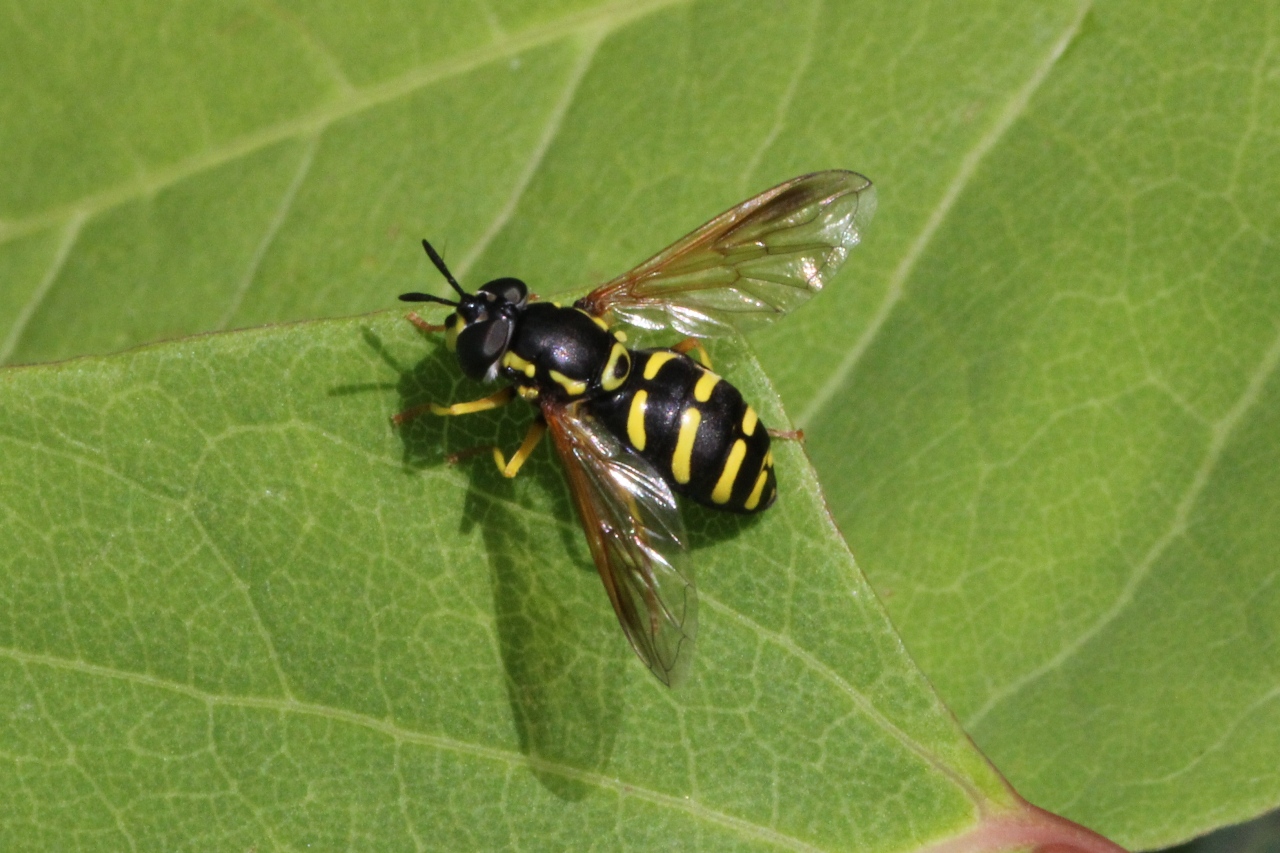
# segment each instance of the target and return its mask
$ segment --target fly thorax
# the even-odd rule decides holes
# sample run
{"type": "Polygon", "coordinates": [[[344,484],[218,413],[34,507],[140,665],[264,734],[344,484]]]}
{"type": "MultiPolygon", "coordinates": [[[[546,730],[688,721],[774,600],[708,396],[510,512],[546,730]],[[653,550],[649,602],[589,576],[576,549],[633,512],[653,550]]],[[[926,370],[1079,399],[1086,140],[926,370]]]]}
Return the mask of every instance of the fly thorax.
{"type": "MultiPolygon", "coordinates": [[[[602,389],[603,372],[607,367],[611,373],[629,371],[629,360],[624,351],[621,358],[624,362],[620,367],[612,349],[617,342],[603,323],[582,311],[548,302],[535,302],[528,305],[521,316],[519,326],[504,361],[506,375],[518,384],[535,383],[542,393],[560,399],[571,399],[597,395],[602,389]]],[[[617,388],[612,379],[609,386],[617,388]]]]}

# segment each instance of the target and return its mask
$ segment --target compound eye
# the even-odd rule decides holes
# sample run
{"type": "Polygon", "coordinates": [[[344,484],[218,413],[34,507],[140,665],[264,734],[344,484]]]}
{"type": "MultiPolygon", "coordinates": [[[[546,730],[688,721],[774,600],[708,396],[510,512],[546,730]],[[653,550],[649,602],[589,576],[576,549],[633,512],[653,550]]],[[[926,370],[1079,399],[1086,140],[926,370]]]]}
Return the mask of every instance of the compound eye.
{"type": "Polygon", "coordinates": [[[481,350],[485,359],[495,361],[503,355],[506,350],[511,331],[510,323],[501,318],[488,324],[481,346],[481,350]]]}
{"type": "Polygon", "coordinates": [[[527,298],[527,288],[524,282],[516,278],[510,277],[491,280],[480,289],[493,294],[499,299],[517,305],[523,305],[527,298]]]}
{"type": "Polygon", "coordinates": [[[488,321],[468,325],[458,333],[456,353],[463,371],[472,378],[485,379],[491,368],[507,350],[513,330],[512,320],[500,316],[488,321]]]}

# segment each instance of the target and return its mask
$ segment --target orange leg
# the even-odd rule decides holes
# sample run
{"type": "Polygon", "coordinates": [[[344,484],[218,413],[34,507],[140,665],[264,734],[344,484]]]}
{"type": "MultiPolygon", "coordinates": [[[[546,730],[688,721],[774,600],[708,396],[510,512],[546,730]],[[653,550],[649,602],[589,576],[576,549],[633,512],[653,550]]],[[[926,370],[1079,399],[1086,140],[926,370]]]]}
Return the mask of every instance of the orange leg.
{"type": "Polygon", "coordinates": [[[673,346],[672,349],[677,352],[687,355],[690,351],[696,351],[698,361],[708,370],[712,369],[712,365],[708,352],[699,339],[693,338],[686,338],[673,346]]]}
{"type": "Polygon", "coordinates": [[[803,429],[791,430],[782,430],[768,429],[767,431],[771,438],[782,440],[794,440],[802,443],[806,440],[803,429]]]}
{"type": "Polygon", "coordinates": [[[443,325],[430,324],[422,318],[415,312],[411,312],[405,316],[408,321],[421,331],[425,333],[433,333],[445,331],[446,327],[443,325]]]}

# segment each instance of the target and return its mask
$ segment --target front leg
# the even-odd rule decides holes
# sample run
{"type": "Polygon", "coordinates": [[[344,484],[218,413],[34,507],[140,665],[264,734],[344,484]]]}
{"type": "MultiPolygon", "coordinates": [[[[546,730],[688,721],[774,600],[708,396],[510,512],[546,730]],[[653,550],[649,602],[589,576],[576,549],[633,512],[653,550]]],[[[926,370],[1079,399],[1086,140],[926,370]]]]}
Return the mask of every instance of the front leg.
{"type": "Polygon", "coordinates": [[[394,415],[391,421],[397,426],[402,425],[427,412],[442,416],[451,416],[469,414],[497,408],[508,403],[516,397],[515,386],[508,386],[487,397],[472,401],[445,406],[434,403],[424,403],[394,415]]]}
{"type": "Polygon", "coordinates": [[[424,333],[435,333],[445,331],[447,327],[442,324],[438,325],[429,323],[422,318],[415,312],[411,312],[406,315],[406,319],[418,329],[424,333]]]}

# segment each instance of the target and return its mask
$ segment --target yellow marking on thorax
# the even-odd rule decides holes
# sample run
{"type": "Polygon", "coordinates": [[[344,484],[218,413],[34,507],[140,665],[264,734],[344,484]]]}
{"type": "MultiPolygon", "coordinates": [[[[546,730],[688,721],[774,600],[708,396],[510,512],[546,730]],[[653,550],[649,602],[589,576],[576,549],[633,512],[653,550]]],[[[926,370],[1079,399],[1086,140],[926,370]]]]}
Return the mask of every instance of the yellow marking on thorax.
{"type": "Polygon", "coordinates": [[[758,506],[762,493],[764,487],[767,481],[768,468],[762,466],[752,491],[743,506],[748,511],[753,510],[758,506]]]}
{"type": "Polygon", "coordinates": [[[625,331],[620,329],[614,331],[613,335],[617,341],[624,343],[627,341],[627,335],[625,331]]]}
{"type": "Polygon", "coordinates": [[[748,405],[742,421],[742,428],[743,434],[749,437],[753,434],[758,423],[758,416],[752,407],[748,405]]]}
{"type": "Polygon", "coordinates": [[[634,396],[629,410],[627,424],[627,432],[629,440],[636,450],[641,451],[645,449],[647,438],[644,422],[647,403],[647,391],[639,389],[634,396]]]}
{"type": "Polygon", "coordinates": [[[700,411],[695,407],[690,406],[683,412],[676,446],[671,461],[672,473],[677,483],[684,484],[688,483],[691,477],[691,456],[695,440],[702,416],[700,411]]]}
{"type": "Polygon", "coordinates": [[[614,391],[621,387],[628,377],[631,369],[631,359],[625,347],[620,343],[614,343],[609,358],[600,376],[600,380],[602,389],[609,392],[614,391]],[[619,364],[622,368],[619,376],[618,374],[619,364]]]}
{"type": "Polygon", "coordinates": [[[608,325],[603,319],[588,312],[580,308],[575,309],[589,318],[601,329],[608,332],[608,325]]]}
{"type": "Polygon", "coordinates": [[[560,385],[569,396],[579,396],[585,393],[587,386],[586,382],[569,378],[557,370],[549,371],[550,378],[560,385]]]}
{"type": "Polygon", "coordinates": [[[747,451],[746,444],[743,439],[737,439],[734,444],[726,461],[722,472],[711,495],[713,502],[720,504],[726,503],[730,497],[743,460],[747,451]]]}
{"type": "Polygon", "coordinates": [[[654,379],[663,365],[677,356],[673,353],[669,352],[656,352],[651,355],[646,363],[643,375],[644,379],[649,380],[654,379]]]}
{"type": "Polygon", "coordinates": [[[502,366],[523,372],[526,377],[533,378],[536,372],[536,368],[534,364],[522,358],[513,351],[509,350],[503,355],[502,362],[502,366]]]}
{"type": "Polygon", "coordinates": [[[459,315],[455,313],[448,316],[444,322],[445,328],[445,340],[448,352],[456,352],[456,343],[463,324],[459,315]]]}
{"type": "Polygon", "coordinates": [[[715,387],[720,381],[720,377],[712,372],[704,370],[694,388],[694,396],[697,401],[702,402],[708,402],[715,387]]]}

